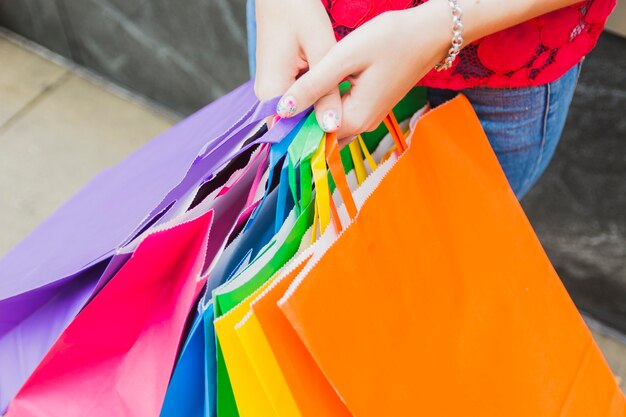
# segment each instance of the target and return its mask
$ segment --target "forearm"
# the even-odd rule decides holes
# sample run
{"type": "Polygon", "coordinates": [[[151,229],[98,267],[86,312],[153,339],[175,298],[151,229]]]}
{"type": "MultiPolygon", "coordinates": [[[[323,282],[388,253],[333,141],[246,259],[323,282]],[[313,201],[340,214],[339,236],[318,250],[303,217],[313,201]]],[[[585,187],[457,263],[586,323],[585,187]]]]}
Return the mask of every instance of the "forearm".
{"type": "MultiPolygon", "coordinates": [[[[374,128],[382,121],[385,115],[413,86],[446,57],[452,41],[452,10],[447,0],[431,0],[414,8],[386,13],[368,21],[333,46],[317,65],[297,79],[284,95],[281,103],[296,103],[287,118],[317,102],[329,92],[335,89],[342,80],[349,79],[352,84],[351,92],[343,96],[341,103],[343,114],[342,124],[337,131],[340,138],[349,137],[374,128]]],[[[463,13],[462,23],[465,29],[462,33],[465,45],[483,37],[550,12],[577,3],[572,0],[459,0],[463,13]]],[[[510,48],[515,48],[515,39],[509,39],[510,48]]]]}
{"type": "MultiPolygon", "coordinates": [[[[464,26],[463,35],[465,45],[491,34],[513,26],[549,12],[581,2],[578,0],[459,0],[459,5],[463,11],[462,22],[464,26]]],[[[447,0],[431,0],[407,12],[407,20],[412,20],[411,14],[422,14],[426,13],[433,19],[433,41],[445,48],[443,52],[444,56],[451,41],[451,9],[447,0]]]]}
{"type": "Polygon", "coordinates": [[[514,1],[506,0],[460,0],[460,5],[463,10],[463,21],[465,28],[465,37],[468,42],[472,42],[483,37],[542,15],[580,2],[580,0],[518,0],[514,1]]]}

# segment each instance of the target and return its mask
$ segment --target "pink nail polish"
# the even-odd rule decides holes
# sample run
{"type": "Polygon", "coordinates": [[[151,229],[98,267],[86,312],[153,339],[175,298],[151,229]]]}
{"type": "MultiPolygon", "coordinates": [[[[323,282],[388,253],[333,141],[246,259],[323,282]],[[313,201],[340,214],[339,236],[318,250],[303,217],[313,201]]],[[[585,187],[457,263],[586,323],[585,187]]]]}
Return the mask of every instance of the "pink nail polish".
{"type": "Polygon", "coordinates": [[[339,115],[336,111],[332,110],[327,110],[324,114],[322,118],[322,129],[327,132],[333,132],[339,129],[340,125],[339,115]]]}
{"type": "Polygon", "coordinates": [[[297,104],[295,100],[292,96],[286,96],[281,98],[276,108],[276,112],[281,118],[285,118],[293,116],[296,112],[297,108],[297,104]]]}

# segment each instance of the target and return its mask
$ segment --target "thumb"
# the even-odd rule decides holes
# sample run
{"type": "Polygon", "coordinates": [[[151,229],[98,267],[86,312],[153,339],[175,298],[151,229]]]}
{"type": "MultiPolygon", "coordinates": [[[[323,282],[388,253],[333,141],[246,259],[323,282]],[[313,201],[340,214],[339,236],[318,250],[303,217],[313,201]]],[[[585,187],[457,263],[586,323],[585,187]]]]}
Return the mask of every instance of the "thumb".
{"type": "Polygon", "coordinates": [[[317,100],[315,104],[315,113],[319,126],[326,132],[335,132],[340,128],[342,115],[342,105],[340,93],[338,87],[334,87],[326,94],[317,100]]]}
{"type": "MultiPolygon", "coordinates": [[[[336,85],[319,98],[314,105],[316,118],[319,126],[326,132],[334,132],[341,126],[342,108],[341,96],[337,85],[336,85]]],[[[315,68],[324,58],[332,48],[337,44],[331,27],[329,27],[328,36],[325,40],[316,37],[314,42],[307,46],[307,55],[310,66],[310,70],[315,68]]]]}
{"type": "MultiPolygon", "coordinates": [[[[276,111],[279,116],[283,118],[291,117],[305,110],[322,98],[327,102],[333,102],[338,99],[339,92],[338,86],[341,81],[352,72],[352,68],[343,57],[341,45],[339,42],[312,68],[293,83],[284,94],[278,103],[276,111]]],[[[338,101],[336,104],[328,107],[335,107],[339,112],[340,104],[338,101]]],[[[325,110],[330,110],[325,106],[325,110]]],[[[319,117],[323,117],[323,113],[319,117]]]]}

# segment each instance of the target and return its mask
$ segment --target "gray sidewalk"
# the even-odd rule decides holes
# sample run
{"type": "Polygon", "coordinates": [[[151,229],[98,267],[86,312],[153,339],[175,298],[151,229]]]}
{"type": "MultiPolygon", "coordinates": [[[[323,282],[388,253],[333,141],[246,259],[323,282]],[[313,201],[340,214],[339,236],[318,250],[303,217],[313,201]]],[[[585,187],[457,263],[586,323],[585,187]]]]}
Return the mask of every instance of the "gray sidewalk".
{"type": "MultiPolygon", "coordinates": [[[[0,61],[7,64],[0,66],[0,203],[0,257],[8,251],[99,171],[114,164],[176,121],[118,89],[94,80],[67,65],[44,58],[0,35],[0,61]]],[[[593,321],[587,321],[615,374],[626,380],[626,339],[593,321]]]]}
{"type": "Polygon", "coordinates": [[[168,128],[174,122],[153,110],[112,92],[61,64],[50,61],[0,36],[0,111],[0,199],[2,203],[0,222],[0,256],[9,250],[99,171],[116,163],[160,132],[168,128]]]}

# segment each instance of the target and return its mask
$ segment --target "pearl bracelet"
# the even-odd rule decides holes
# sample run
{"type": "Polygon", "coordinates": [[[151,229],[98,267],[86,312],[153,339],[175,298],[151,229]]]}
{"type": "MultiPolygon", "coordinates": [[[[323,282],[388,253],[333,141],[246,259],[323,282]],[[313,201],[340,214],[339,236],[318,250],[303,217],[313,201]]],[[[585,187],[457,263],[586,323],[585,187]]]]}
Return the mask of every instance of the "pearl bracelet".
{"type": "Polygon", "coordinates": [[[452,10],[452,19],[453,27],[452,25],[453,35],[451,45],[446,58],[435,66],[436,71],[441,71],[449,69],[452,65],[457,56],[461,52],[461,47],[464,41],[462,37],[463,25],[461,21],[462,14],[462,10],[459,5],[459,0],[447,0],[452,10]]]}

